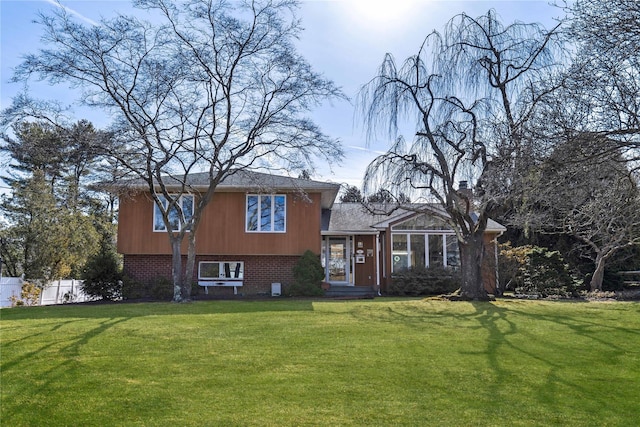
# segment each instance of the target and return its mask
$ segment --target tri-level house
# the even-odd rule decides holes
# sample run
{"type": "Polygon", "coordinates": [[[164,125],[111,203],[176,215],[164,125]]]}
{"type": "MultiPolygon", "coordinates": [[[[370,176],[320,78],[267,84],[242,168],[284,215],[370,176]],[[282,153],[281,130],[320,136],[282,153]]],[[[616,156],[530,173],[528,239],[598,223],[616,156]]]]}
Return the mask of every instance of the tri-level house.
{"type": "MultiPolygon", "coordinates": [[[[421,213],[410,210],[396,210],[390,215],[373,213],[358,203],[335,203],[340,188],[338,184],[246,171],[237,171],[218,185],[215,195],[203,214],[196,236],[196,267],[193,280],[208,294],[227,294],[260,295],[274,293],[274,284],[281,284],[283,291],[293,280],[293,267],[307,249],[319,254],[325,271],[325,281],[336,287],[352,287],[384,294],[389,285],[393,272],[412,267],[425,266],[460,267],[456,236],[443,219],[444,213],[436,206],[422,206],[421,213]]],[[[171,277],[171,250],[162,218],[145,185],[141,183],[127,183],[127,193],[119,198],[118,251],[123,254],[125,274],[141,283],[171,277]]],[[[490,220],[485,237],[487,252],[484,278],[486,290],[493,292],[497,284],[496,263],[496,239],[506,228],[490,220]]],[[[191,214],[199,189],[204,190],[207,183],[204,174],[193,174],[188,179],[193,193],[182,197],[181,205],[186,215],[191,214]]],[[[185,238],[183,253],[186,258],[187,243],[185,238]]]]}

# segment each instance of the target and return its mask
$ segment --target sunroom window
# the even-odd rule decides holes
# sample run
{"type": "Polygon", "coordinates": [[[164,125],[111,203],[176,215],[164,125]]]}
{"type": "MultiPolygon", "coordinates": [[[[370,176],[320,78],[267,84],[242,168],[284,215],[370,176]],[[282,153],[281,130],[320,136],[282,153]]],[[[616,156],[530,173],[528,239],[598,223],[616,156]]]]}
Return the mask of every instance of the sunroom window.
{"type": "Polygon", "coordinates": [[[392,271],[399,271],[411,268],[426,267],[445,267],[458,268],[460,264],[457,239],[454,234],[437,234],[428,232],[424,233],[400,233],[394,232],[392,235],[392,271]]]}
{"type": "MultiPolygon", "coordinates": [[[[194,207],[194,197],[190,195],[184,195],[179,197],[178,202],[181,208],[183,216],[182,224],[188,223],[192,218],[194,207]]],[[[154,204],[154,231],[166,231],[166,227],[164,223],[162,213],[157,204],[154,204]]],[[[168,214],[170,223],[173,231],[180,231],[181,227],[180,215],[177,208],[173,207],[168,214]]],[[[168,206],[168,200],[163,196],[158,197],[166,210],[168,206]]]]}
{"type": "Polygon", "coordinates": [[[286,232],[286,195],[247,195],[246,204],[246,231],[251,232],[286,232]]]}

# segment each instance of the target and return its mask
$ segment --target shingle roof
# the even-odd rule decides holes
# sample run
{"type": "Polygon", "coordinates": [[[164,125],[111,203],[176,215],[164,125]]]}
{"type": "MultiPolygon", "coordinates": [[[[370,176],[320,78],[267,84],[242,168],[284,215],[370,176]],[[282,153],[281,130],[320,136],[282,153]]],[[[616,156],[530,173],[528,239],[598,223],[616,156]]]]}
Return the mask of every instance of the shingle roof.
{"type": "MultiPolygon", "coordinates": [[[[322,207],[327,208],[331,207],[340,188],[339,184],[285,176],[246,170],[236,170],[224,178],[216,187],[216,191],[224,192],[235,191],[264,193],[280,191],[292,192],[296,191],[303,192],[320,192],[322,199],[322,207]]],[[[124,189],[146,191],[149,185],[142,179],[122,180],[117,183],[103,183],[102,188],[118,191],[124,189]]],[[[188,175],[184,181],[186,187],[195,191],[204,190],[209,187],[209,173],[193,173],[188,175]]],[[[169,190],[182,187],[183,176],[166,176],[162,180],[169,190]]]]}
{"type": "MultiPolygon", "coordinates": [[[[378,205],[372,206],[373,209],[368,209],[360,203],[335,203],[331,210],[323,211],[323,226],[322,230],[328,234],[333,233],[371,233],[389,227],[391,224],[402,220],[425,211],[430,211],[440,216],[447,216],[441,206],[437,204],[414,206],[417,209],[404,209],[400,208],[393,211],[388,214],[383,213],[386,207],[378,205]]],[[[505,227],[493,220],[489,218],[486,230],[490,232],[502,232],[507,231],[505,227]]]]}
{"type": "Polygon", "coordinates": [[[375,232],[374,224],[390,219],[390,215],[373,213],[360,203],[336,203],[330,211],[323,212],[323,226],[323,231],[342,232],[375,232]]]}

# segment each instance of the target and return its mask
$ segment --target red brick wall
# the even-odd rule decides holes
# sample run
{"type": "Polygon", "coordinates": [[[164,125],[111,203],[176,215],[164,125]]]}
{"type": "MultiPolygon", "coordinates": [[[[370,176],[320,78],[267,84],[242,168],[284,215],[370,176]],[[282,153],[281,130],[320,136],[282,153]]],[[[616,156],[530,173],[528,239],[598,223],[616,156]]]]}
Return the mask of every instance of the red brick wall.
{"type": "MultiPolygon", "coordinates": [[[[206,256],[196,256],[196,264],[193,281],[197,283],[198,265],[199,261],[244,261],[244,275],[243,286],[237,290],[244,295],[271,294],[271,283],[276,282],[282,283],[283,287],[290,285],[293,281],[293,268],[300,256],[222,256],[208,255],[206,256]]],[[[162,278],[171,280],[171,255],[132,255],[124,254],[124,273],[129,277],[139,282],[146,283],[162,278]]],[[[209,287],[209,295],[233,295],[233,287],[209,287]]],[[[183,259],[183,267],[186,262],[186,255],[183,259]]],[[[198,293],[203,293],[203,289],[198,289],[198,293]]]]}

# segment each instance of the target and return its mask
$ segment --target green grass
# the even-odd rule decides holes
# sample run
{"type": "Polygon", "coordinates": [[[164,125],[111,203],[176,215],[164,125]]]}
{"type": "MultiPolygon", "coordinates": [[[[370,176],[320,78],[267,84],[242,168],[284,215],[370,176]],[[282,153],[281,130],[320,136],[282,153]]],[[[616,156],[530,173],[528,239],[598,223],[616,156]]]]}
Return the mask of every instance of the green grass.
{"type": "Polygon", "coordinates": [[[423,300],[314,301],[285,299],[270,301],[213,301],[184,304],[127,304],[1,309],[1,425],[6,426],[233,426],[368,425],[519,426],[530,425],[586,426],[636,426],[640,417],[640,305],[635,303],[576,303],[513,301],[470,303],[423,300]]]}

